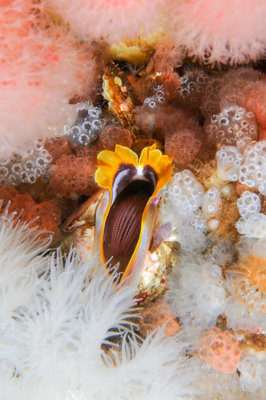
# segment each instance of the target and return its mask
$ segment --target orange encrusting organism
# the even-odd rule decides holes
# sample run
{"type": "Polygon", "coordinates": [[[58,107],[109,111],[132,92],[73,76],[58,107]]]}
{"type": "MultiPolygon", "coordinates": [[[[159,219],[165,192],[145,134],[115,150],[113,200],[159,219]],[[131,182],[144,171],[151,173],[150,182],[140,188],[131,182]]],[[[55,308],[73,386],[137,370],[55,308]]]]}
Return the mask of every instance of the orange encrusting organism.
{"type": "Polygon", "coordinates": [[[140,325],[140,330],[141,334],[145,337],[150,333],[154,332],[158,328],[159,328],[165,324],[164,334],[168,337],[176,335],[180,329],[179,324],[173,315],[169,306],[164,302],[160,298],[154,302],[150,303],[146,306],[144,308],[141,314],[140,325]]]}
{"type": "Polygon", "coordinates": [[[37,231],[39,232],[38,236],[40,240],[50,237],[52,246],[60,240],[61,236],[60,228],[59,227],[61,223],[61,211],[55,200],[44,201],[40,203],[36,203],[29,193],[21,194],[14,188],[7,186],[0,187],[0,203],[3,199],[2,207],[0,209],[0,214],[6,210],[10,214],[14,213],[17,216],[18,222],[22,224],[27,223],[32,227],[36,227],[37,231]]]}
{"type": "Polygon", "coordinates": [[[240,359],[241,352],[238,340],[234,333],[227,330],[223,331],[219,328],[215,327],[207,331],[203,334],[198,343],[196,354],[199,357],[205,360],[207,364],[216,369],[221,371],[225,373],[231,373],[235,372],[238,366],[240,359]]]}

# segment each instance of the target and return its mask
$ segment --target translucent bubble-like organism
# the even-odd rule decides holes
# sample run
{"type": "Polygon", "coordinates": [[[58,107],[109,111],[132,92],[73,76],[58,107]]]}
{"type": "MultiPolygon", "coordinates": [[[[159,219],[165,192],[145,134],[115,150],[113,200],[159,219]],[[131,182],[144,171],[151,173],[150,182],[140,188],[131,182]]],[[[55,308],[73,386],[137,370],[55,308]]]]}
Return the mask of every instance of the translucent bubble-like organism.
{"type": "Polygon", "coordinates": [[[209,218],[216,215],[221,211],[222,203],[221,197],[221,193],[220,189],[215,187],[211,187],[204,195],[202,201],[202,209],[203,213],[206,218],[209,218]]]}
{"type": "Polygon", "coordinates": [[[162,214],[167,220],[171,220],[173,224],[179,225],[181,220],[191,220],[193,217],[195,211],[201,206],[204,190],[201,184],[197,180],[194,175],[191,171],[187,169],[176,173],[172,178],[170,182],[167,186],[162,192],[162,199],[164,204],[161,209],[162,214]]]}
{"type": "Polygon", "coordinates": [[[244,191],[242,195],[237,201],[237,207],[240,214],[243,217],[247,216],[248,214],[260,212],[261,206],[261,201],[259,196],[255,193],[253,193],[249,191],[244,191]]]}
{"type": "Polygon", "coordinates": [[[71,148],[73,149],[85,147],[93,143],[97,140],[102,129],[104,125],[104,121],[101,115],[101,111],[100,107],[95,107],[89,103],[83,103],[78,106],[77,111],[78,115],[74,123],[70,128],[65,125],[65,130],[68,141],[71,148]]]}
{"type": "Polygon", "coordinates": [[[261,194],[266,195],[266,140],[262,140],[254,144],[249,145],[246,149],[244,153],[244,160],[240,168],[239,173],[239,179],[240,183],[254,189],[258,189],[261,194]]]}
{"type": "Polygon", "coordinates": [[[256,120],[254,114],[241,107],[233,105],[223,109],[219,114],[215,114],[206,120],[205,127],[209,143],[216,145],[236,145],[239,150],[243,150],[246,144],[251,141],[257,140],[258,134],[258,130],[256,120]]]}
{"type": "Polygon", "coordinates": [[[243,160],[243,156],[241,154],[235,146],[222,146],[220,150],[216,152],[217,168],[217,173],[220,179],[227,181],[237,181],[239,177],[239,172],[241,164],[243,160]]]}
{"type": "Polygon", "coordinates": [[[191,107],[195,107],[199,108],[202,100],[202,96],[204,92],[205,87],[208,80],[208,76],[202,69],[196,68],[189,68],[181,77],[181,82],[180,87],[177,92],[177,97],[178,101],[182,103],[185,106],[191,107]]]}
{"type": "Polygon", "coordinates": [[[266,238],[266,215],[262,213],[257,212],[253,212],[239,218],[239,219],[236,224],[236,227],[239,233],[249,238],[266,238]]]}
{"type": "Polygon", "coordinates": [[[27,183],[31,184],[35,183],[38,178],[47,179],[48,174],[48,170],[52,160],[52,157],[49,152],[45,149],[43,140],[38,140],[33,148],[28,149],[25,153],[21,155],[13,154],[9,160],[0,160],[0,186],[8,185],[15,186],[21,183],[27,183]]]}

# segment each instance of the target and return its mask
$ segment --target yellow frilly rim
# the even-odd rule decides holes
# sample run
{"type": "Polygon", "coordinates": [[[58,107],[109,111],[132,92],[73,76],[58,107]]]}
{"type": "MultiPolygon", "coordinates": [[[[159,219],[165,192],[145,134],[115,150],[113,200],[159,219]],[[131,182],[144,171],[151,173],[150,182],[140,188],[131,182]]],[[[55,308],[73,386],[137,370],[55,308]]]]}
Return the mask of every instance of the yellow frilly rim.
{"type": "Polygon", "coordinates": [[[140,166],[143,167],[147,165],[153,169],[157,177],[157,184],[153,194],[151,197],[155,197],[162,188],[170,181],[173,168],[172,159],[165,155],[158,149],[156,149],[156,144],[145,148],[142,150],[139,160],[136,153],[129,148],[119,145],[115,145],[115,151],[104,150],[99,153],[97,157],[97,161],[98,167],[95,174],[95,180],[100,187],[108,189],[112,192],[113,183],[116,175],[119,169],[122,164],[130,164],[135,166],[136,168],[140,166]]]}

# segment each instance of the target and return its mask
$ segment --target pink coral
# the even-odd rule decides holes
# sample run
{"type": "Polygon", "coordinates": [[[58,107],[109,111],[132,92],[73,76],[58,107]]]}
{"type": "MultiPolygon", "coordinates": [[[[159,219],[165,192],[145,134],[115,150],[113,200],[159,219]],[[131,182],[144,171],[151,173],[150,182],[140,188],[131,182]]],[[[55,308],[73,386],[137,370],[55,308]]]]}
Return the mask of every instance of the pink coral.
{"type": "Polygon", "coordinates": [[[6,186],[0,188],[0,199],[5,200],[1,211],[3,211],[9,200],[8,211],[10,213],[16,213],[18,216],[18,221],[22,223],[30,223],[31,227],[36,227],[40,231],[39,238],[44,239],[51,235],[51,243],[53,244],[58,242],[60,238],[60,231],[59,226],[61,222],[61,211],[54,201],[45,201],[37,204],[29,194],[21,194],[14,188],[6,186]]]}
{"type": "Polygon", "coordinates": [[[261,128],[265,129],[266,127],[266,80],[264,79],[259,81],[258,81],[249,92],[246,99],[246,108],[250,111],[254,113],[256,117],[256,119],[261,128]]]}
{"type": "Polygon", "coordinates": [[[170,0],[170,20],[167,25],[167,29],[170,36],[178,46],[185,48],[189,56],[196,57],[205,62],[210,63],[244,63],[250,60],[256,60],[265,54],[266,38],[266,26],[265,22],[266,8],[266,4],[264,0],[244,0],[240,1],[236,0],[179,0],[181,1],[170,0]]]}
{"type": "Polygon", "coordinates": [[[113,150],[115,149],[115,145],[117,144],[131,148],[133,143],[132,136],[129,130],[119,126],[108,126],[104,127],[100,135],[100,142],[104,149],[113,150]]]}
{"type": "Polygon", "coordinates": [[[161,15],[163,0],[100,0],[78,0],[70,2],[67,0],[48,0],[48,2],[70,25],[73,30],[82,35],[91,35],[97,38],[103,37],[107,39],[112,43],[125,39],[134,37],[141,34],[145,35],[156,30],[160,27],[161,15]]]}
{"type": "Polygon", "coordinates": [[[72,155],[62,155],[56,162],[55,166],[53,167],[52,176],[48,185],[48,189],[51,193],[60,197],[69,198],[75,200],[82,195],[88,196],[94,193],[98,188],[98,187],[94,179],[94,175],[96,168],[94,157],[87,156],[79,157],[72,155]]]}
{"type": "Polygon", "coordinates": [[[52,157],[52,161],[54,162],[64,154],[65,155],[71,155],[72,153],[71,149],[65,136],[61,136],[63,137],[57,137],[51,138],[46,140],[44,144],[45,149],[47,150],[52,157]]]}
{"type": "Polygon", "coordinates": [[[45,20],[42,14],[42,3],[36,3],[33,8],[30,0],[11,0],[0,6],[0,88],[1,92],[0,109],[1,116],[0,127],[0,156],[7,156],[12,152],[22,152],[26,147],[27,139],[51,136],[53,129],[60,129],[65,122],[66,116],[69,112],[68,103],[73,96],[81,96],[85,94],[90,81],[94,79],[94,71],[95,67],[94,60],[88,60],[86,54],[78,44],[75,38],[61,26],[55,25],[45,20]]]}
{"type": "Polygon", "coordinates": [[[201,338],[198,344],[197,355],[204,360],[215,369],[219,370],[225,373],[231,373],[235,372],[238,366],[240,359],[240,355],[241,353],[238,341],[234,333],[227,330],[223,331],[219,328],[215,327],[204,333],[201,338]]]}
{"type": "Polygon", "coordinates": [[[193,161],[199,152],[201,146],[201,142],[199,138],[195,135],[193,131],[188,129],[178,130],[171,134],[166,137],[165,144],[165,153],[172,158],[174,162],[178,164],[185,165],[193,161]]]}

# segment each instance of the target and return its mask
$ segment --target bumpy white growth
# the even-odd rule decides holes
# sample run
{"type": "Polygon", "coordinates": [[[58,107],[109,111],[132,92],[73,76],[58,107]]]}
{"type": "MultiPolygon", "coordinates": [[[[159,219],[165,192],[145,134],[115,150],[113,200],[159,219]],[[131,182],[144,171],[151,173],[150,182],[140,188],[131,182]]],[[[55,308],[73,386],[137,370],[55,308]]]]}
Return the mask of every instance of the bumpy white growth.
{"type": "Polygon", "coordinates": [[[128,320],[133,304],[134,288],[124,287],[117,291],[103,266],[97,267],[96,263],[80,262],[73,252],[64,260],[59,254],[52,256],[47,255],[37,256],[42,248],[36,244],[25,227],[15,227],[14,222],[1,216],[0,245],[1,293],[0,358],[0,374],[1,400],[22,400],[111,399],[176,399],[176,392],[181,400],[192,392],[188,385],[193,373],[184,363],[179,347],[175,342],[164,337],[163,329],[154,336],[149,337],[140,345],[132,331],[134,324],[128,320]],[[124,333],[121,345],[121,353],[105,353],[101,344],[108,345],[111,335],[117,335],[117,331],[124,333]]]}
{"type": "Polygon", "coordinates": [[[198,371],[198,375],[197,380],[193,381],[193,386],[198,391],[198,396],[194,397],[193,400],[212,400],[216,399],[225,400],[242,400],[246,399],[246,395],[242,393],[241,387],[237,373],[227,374],[217,370],[206,364],[204,360],[197,358],[191,358],[191,364],[193,365],[194,369],[198,371]]]}
{"type": "MultiPolygon", "coordinates": [[[[245,358],[239,363],[238,368],[241,374],[240,377],[240,382],[242,387],[244,391],[250,393],[254,393],[258,391],[262,387],[264,379],[266,364],[265,359],[262,363],[254,357],[250,356],[245,358]]],[[[265,387],[265,382],[264,385],[265,387]]]]}
{"type": "Polygon", "coordinates": [[[241,164],[243,160],[243,156],[240,153],[235,146],[222,146],[221,150],[217,151],[216,155],[217,165],[217,173],[220,179],[227,181],[237,181],[239,176],[239,171],[241,164]]]}
{"type": "Polygon", "coordinates": [[[165,296],[172,307],[173,312],[180,318],[180,322],[186,326],[193,326],[200,330],[203,330],[214,325],[219,314],[224,311],[225,301],[225,291],[223,285],[222,269],[217,265],[200,260],[196,263],[183,260],[173,271],[170,275],[169,280],[169,289],[165,296]]]}
{"type": "Polygon", "coordinates": [[[248,191],[244,191],[242,195],[237,201],[237,206],[239,213],[242,217],[246,217],[249,214],[253,213],[257,213],[260,211],[261,207],[261,202],[259,196],[256,194],[248,191]]]}
{"type": "Polygon", "coordinates": [[[185,170],[176,173],[171,180],[171,181],[167,186],[162,192],[162,196],[163,204],[162,211],[166,219],[171,221],[175,225],[180,225],[180,222],[185,220],[188,221],[192,219],[194,214],[201,205],[204,190],[201,184],[197,180],[194,175],[190,170],[185,170]]]}
{"type": "Polygon", "coordinates": [[[221,192],[219,188],[211,187],[204,195],[202,201],[202,208],[203,214],[207,219],[213,216],[214,216],[218,215],[221,210],[222,203],[221,196],[221,192]]]}
{"type": "Polygon", "coordinates": [[[207,240],[206,239],[205,233],[201,231],[190,225],[181,225],[178,230],[178,232],[174,233],[175,239],[176,241],[180,243],[182,251],[189,253],[193,253],[198,254],[198,253],[203,251],[206,247],[207,240]]]}
{"type": "Polygon", "coordinates": [[[244,160],[240,168],[239,179],[240,183],[244,184],[250,188],[258,189],[261,194],[266,195],[266,140],[263,140],[256,143],[247,147],[244,153],[244,160]]]}
{"type": "Polygon", "coordinates": [[[237,229],[240,234],[244,235],[249,238],[266,238],[266,215],[261,213],[255,212],[253,213],[252,213],[242,217],[237,221],[236,226],[237,229]]]}

